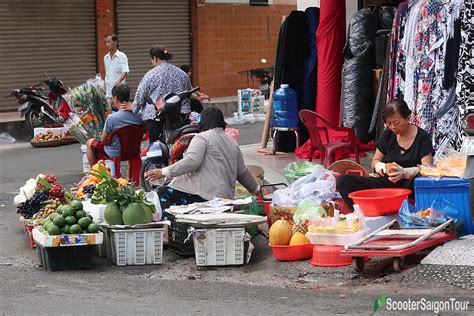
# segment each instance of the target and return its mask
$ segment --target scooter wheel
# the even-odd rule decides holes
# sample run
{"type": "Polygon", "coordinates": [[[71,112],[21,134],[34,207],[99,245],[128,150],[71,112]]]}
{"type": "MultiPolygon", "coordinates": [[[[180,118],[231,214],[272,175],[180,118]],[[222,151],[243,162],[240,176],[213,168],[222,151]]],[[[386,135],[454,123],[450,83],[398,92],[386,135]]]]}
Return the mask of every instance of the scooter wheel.
{"type": "Polygon", "coordinates": [[[165,183],[165,179],[163,178],[155,182],[151,183],[145,179],[145,173],[150,170],[157,169],[165,167],[164,165],[160,164],[161,165],[156,165],[146,160],[147,161],[143,162],[141,167],[140,174],[140,180],[142,188],[147,192],[149,192],[153,190],[157,187],[162,185],[165,183]]]}

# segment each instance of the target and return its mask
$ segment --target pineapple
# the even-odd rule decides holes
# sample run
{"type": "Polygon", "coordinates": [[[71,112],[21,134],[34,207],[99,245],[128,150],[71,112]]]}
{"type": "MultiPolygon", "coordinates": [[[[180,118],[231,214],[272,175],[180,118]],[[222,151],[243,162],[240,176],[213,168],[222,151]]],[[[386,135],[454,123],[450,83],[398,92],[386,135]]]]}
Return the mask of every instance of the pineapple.
{"type": "Polygon", "coordinates": [[[340,215],[339,218],[339,220],[336,226],[336,233],[341,234],[347,234],[349,230],[348,224],[346,220],[346,216],[344,215],[340,215]]]}
{"type": "Polygon", "coordinates": [[[292,234],[296,234],[294,233],[299,232],[304,235],[308,232],[308,229],[305,223],[306,222],[300,222],[298,223],[293,225],[292,230],[292,234]]]}

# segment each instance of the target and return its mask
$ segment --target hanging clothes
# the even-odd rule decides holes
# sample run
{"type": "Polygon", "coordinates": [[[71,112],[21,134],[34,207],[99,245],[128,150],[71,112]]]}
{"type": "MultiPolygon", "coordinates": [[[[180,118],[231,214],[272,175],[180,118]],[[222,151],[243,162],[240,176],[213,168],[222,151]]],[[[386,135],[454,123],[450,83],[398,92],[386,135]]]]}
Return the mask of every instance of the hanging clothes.
{"type": "Polygon", "coordinates": [[[304,85],[303,98],[301,104],[302,104],[302,108],[307,109],[314,110],[316,99],[316,86],[317,64],[317,56],[316,33],[319,25],[320,9],[315,7],[310,7],[305,10],[308,22],[309,42],[309,55],[304,64],[304,85]]]}
{"type": "Polygon", "coordinates": [[[456,76],[458,65],[459,52],[460,48],[461,38],[461,19],[455,20],[454,29],[454,33],[453,37],[449,38],[447,45],[445,61],[445,67],[443,83],[443,88],[448,91],[456,82],[456,76]]]}
{"type": "MultiPolygon", "coordinates": [[[[302,99],[299,103],[299,110],[304,109],[314,110],[316,102],[316,88],[317,66],[317,57],[316,34],[319,23],[319,16],[320,12],[319,8],[314,7],[310,7],[305,10],[308,22],[309,44],[309,55],[304,64],[304,78],[302,99]]],[[[301,143],[304,143],[309,137],[309,133],[304,125],[300,120],[299,125],[299,134],[301,143]]]]}
{"type": "MultiPolygon", "coordinates": [[[[283,52],[283,56],[281,78],[280,77],[281,84],[289,84],[289,86],[297,92],[298,98],[298,105],[303,99],[303,85],[304,79],[303,77],[305,61],[309,55],[309,29],[306,14],[301,11],[292,11],[286,19],[286,30],[282,48],[283,52]]],[[[280,87],[278,85],[275,90],[280,87]]]]}
{"type": "Polygon", "coordinates": [[[279,32],[276,50],[275,64],[274,77],[274,84],[275,90],[279,88],[282,83],[282,78],[284,69],[283,68],[283,62],[285,57],[284,53],[285,53],[284,49],[285,45],[286,35],[287,23],[286,18],[281,24],[279,32]]]}
{"type": "MultiPolygon", "coordinates": [[[[385,62],[384,66],[382,70],[382,75],[379,81],[378,90],[371,121],[369,129],[369,133],[373,135],[375,139],[378,139],[382,133],[384,129],[384,121],[382,115],[384,109],[387,102],[389,85],[389,70],[391,66],[390,61],[391,61],[390,56],[391,52],[390,47],[387,47],[385,62]]],[[[393,33],[389,36],[389,43],[392,41],[393,33]]]]}
{"type": "Polygon", "coordinates": [[[393,22],[392,31],[392,38],[390,42],[390,57],[389,61],[390,63],[388,71],[389,71],[388,93],[387,100],[396,99],[403,99],[404,92],[405,72],[405,63],[406,59],[402,45],[399,43],[403,42],[408,6],[408,2],[401,2],[398,7],[396,17],[393,22]]]}
{"type": "Polygon", "coordinates": [[[448,39],[454,35],[454,21],[459,15],[463,4],[462,0],[447,1],[433,0],[420,0],[409,2],[404,37],[401,45],[406,55],[406,72],[404,98],[413,113],[412,120],[414,124],[424,129],[432,134],[435,149],[447,137],[451,138],[450,142],[456,143],[451,123],[457,122],[457,118],[448,115],[457,115],[456,110],[447,108],[449,92],[443,88],[443,82],[445,71],[445,62],[448,39]],[[440,118],[437,113],[443,113],[449,117],[440,118]],[[441,107],[445,107],[444,111],[439,111],[441,107]]]}
{"type": "MultiPolygon", "coordinates": [[[[474,108],[474,59],[473,55],[474,47],[474,38],[472,29],[474,24],[474,5],[473,1],[466,1],[461,13],[460,20],[461,21],[460,26],[461,30],[460,35],[460,44],[458,64],[456,79],[456,105],[460,114],[459,120],[464,117],[467,108],[474,108]]],[[[461,128],[458,128],[457,132],[459,143],[465,134],[461,128]]]]}
{"type": "Polygon", "coordinates": [[[345,0],[322,0],[320,3],[320,21],[317,32],[318,61],[317,78],[316,112],[331,122],[338,125],[340,120],[341,86],[341,78],[343,59],[342,53],[345,40],[345,0]]]}
{"type": "Polygon", "coordinates": [[[443,4],[439,1],[433,0],[423,0],[419,2],[419,6],[415,5],[408,9],[411,10],[409,20],[415,19],[415,23],[406,25],[413,29],[414,37],[410,37],[405,36],[407,45],[405,44],[407,57],[406,65],[407,69],[407,76],[405,94],[405,100],[413,112],[413,123],[432,134],[433,126],[434,113],[437,107],[435,104],[441,96],[441,86],[436,83],[437,71],[440,67],[444,67],[443,36],[442,25],[443,4]],[[437,67],[437,62],[443,64],[437,67]]]}

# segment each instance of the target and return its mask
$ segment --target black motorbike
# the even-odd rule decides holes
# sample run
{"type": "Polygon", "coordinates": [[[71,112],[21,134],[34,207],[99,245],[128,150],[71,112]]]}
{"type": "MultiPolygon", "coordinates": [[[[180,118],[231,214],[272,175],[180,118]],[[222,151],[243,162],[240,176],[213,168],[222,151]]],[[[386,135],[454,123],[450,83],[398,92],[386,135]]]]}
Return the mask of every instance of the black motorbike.
{"type": "MultiPolygon", "coordinates": [[[[200,130],[198,124],[189,124],[189,114],[181,114],[181,107],[185,101],[189,100],[191,107],[191,111],[200,113],[203,107],[199,100],[189,98],[195,92],[199,90],[199,86],[189,91],[169,94],[162,100],[156,102],[157,111],[155,120],[159,123],[162,133],[158,141],[152,143],[141,152],[142,166],[140,172],[140,179],[142,187],[147,191],[151,191],[154,187],[165,184],[163,180],[151,183],[146,180],[144,175],[149,170],[157,168],[162,168],[178,161],[182,158],[191,140],[200,130]]],[[[148,95],[144,95],[145,101],[149,104],[155,104],[148,95]]]]}
{"type": "Polygon", "coordinates": [[[43,127],[47,125],[57,126],[61,126],[70,111],[66,101],[60,96],[66,92],[61,81],[55,78],[47,79],[41,82],[30,87],[17,89],[13,90],[7,97],[15,97],[19,105],[18,111],[21,112],[21,117],[25,117],[26,126],[29,133],[33,135],[35,127],[43,127]],[[47,85],[50,91],[47,96],[43,91],[44,91],[43,85],[47,85]]]}

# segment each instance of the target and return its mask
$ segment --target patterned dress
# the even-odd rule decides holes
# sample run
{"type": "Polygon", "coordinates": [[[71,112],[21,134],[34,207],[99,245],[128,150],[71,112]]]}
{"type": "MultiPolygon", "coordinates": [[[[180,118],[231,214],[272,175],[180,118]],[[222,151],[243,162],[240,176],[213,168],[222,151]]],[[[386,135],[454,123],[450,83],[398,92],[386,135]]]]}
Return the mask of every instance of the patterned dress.
{"type": "Polygon", "coordinates": [[[413,113],[412,119],[414,124],[433,134],[433,142],[436,147],[443,143],[456,144],[457,133],[452,129],[453,124],[459,125],[457,109],[447,103],[449,99],[449,91],[444,90],[443,85],[445,66],[446,45],[449,38],[453,35],[454,21],[458,16],[463,5],[463,0],[419,0],[410,2],[407,15],[406,26],[402,48],[406,55],[406,63],[405,68],[406,72],[404,98],[413,113]]]}
{"type": "MultiPolygon", "coordinates": [[[[470,1],[466,1],[461,14],[461,39],[458,64],[458,69],[456,77],[457,81],[456,88],[456,105],[459,110],[460,115],[459,120],[465,115],[467,108],[474,109],[474,57],[473,53],[474,47],[474,32],[473,28],[474,24],[474,2],[471,0],[470,1]]],[[[460,143],[464,134],[458,123],[456,131],[458,136],[458,143],[460,143]]]]}

